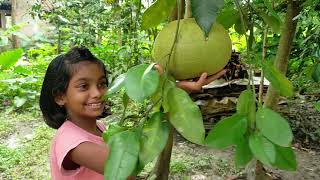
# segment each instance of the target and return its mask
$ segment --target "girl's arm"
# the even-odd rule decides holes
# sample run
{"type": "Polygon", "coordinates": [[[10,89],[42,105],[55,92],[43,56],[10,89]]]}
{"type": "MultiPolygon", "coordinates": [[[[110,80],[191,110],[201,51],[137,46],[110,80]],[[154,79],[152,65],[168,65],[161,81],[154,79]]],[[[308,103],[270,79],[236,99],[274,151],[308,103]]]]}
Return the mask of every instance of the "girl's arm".
{"type": "MultiPolygon", "coordinates": [[[[215,74],[208,77],[206,72],[203,73],[197,81],[188,81],[186,80],[177,82],[177,86],[182,89],[189,93],[196,92],[198,92],[202,90],[202,86],[206,85],[219,78],[225,74],[226,72],[227,71],[223,69],[215,74]]],[[[164,72],[163,68],[160,65],[156,64],[155,67],[160,75],[162,75],[164,72]]]]}
{"type": "Polygon", "coordinates": [[[108,157],[109,151],[107,145],[101,145],[90,142],[84,142],[80,144],[75,148],[68,153],[67,158],[69,157],[71,161],[81,166],[83,166],[90,169],[95,171],[101,174],[104,174],[104,168],[105,162],[108,157]]]}

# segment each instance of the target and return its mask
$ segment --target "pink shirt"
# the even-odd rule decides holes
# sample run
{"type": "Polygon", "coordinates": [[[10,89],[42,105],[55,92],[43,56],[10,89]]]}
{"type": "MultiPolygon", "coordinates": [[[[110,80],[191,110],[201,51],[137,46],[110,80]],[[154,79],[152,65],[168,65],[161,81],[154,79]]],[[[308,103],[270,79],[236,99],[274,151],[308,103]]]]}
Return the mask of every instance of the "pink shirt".
{"type": "MultiPolygon", "coordinates": [[[[104,144],[102,137],[97,136],[86,131],[82,129],[70,121],[65,121],[62,126],[58,129],[54,138],[51,145],[50,154],[50,160],[51,172],[52,180],[103,180],[104,176],[94,171],[82,166],[80,168],[73,170],[67,170],[63,168],[62,163],[65,157],[69,151],[73,149],[81,143],[86,142],[92,142],[98,144],[104,144]]],[[[106,128],[101,123],[97,123],[97,127],[103,132],[106,128]]]]}

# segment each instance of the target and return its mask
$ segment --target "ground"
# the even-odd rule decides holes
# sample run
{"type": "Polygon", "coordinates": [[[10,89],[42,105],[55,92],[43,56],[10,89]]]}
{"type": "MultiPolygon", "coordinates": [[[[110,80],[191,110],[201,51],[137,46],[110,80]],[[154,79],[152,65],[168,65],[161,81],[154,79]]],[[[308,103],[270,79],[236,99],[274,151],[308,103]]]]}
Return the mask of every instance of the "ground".
{"type": "MultiPolygon", "coordinates": [[[[4,114],[0,118],[1,123],[0,126],[0,179],[42,179],[40,180],[50,179],[49,173],[48,152],[50,141],[55,131],[46,126],[42,120],[39,112],[27,113],[16,112],[18,113],[4,114]]],[[[274,179],[293,180],[315,180],[320,178],[320,148],[319,144],[320,136],[320,113],[315,110],[314,103],[318,98],[304,96],[292,99],[285,102],[281,106],[283,114],[289,121],[292,127],[295,137],[294,142],[294,149],[296,153],[298,164],[297,172],[287,172],[267,167],[267,170],[274,179]]],[[[190,143],[185,140],[179,135],[175,134],[173,151],[172,155],[170,179],[214,180],[225,179],[247,179],[250,168],[244,169],[236,170],[234,165],[233,156],[234,150],[231,148],[224,150],[218,150],[210,149],[190,143]]],[[[151,163],[141,175],[146,177],[153,167],[151,163]]],[[[255,165],[252,163],[250,167],[255,165]]]]}

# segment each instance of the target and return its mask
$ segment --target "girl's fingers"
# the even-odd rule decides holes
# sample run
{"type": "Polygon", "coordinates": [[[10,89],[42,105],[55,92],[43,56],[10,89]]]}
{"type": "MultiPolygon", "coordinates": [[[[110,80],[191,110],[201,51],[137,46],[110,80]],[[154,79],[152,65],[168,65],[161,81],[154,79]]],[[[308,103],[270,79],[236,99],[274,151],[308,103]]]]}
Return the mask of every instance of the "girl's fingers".
{"type": "Polygon", "coordinates": [[[207,80],[207,73],[205,72],[203,73],[202,73],[200,77],[196,83],[196,84],[201,87],[206,84],[205,83],[207,80]]]}
{"type": "Polygon", "coordinates": [[[215,74],[210,76],[206,79],[205,85],[206,85],[219,78],[224,75],[224,74],[228,71],[224,69],[215,74]]]}
{"type": "Polygon", "coordinates": [[[164,72],[163,68],[158,64],[155,64],[154,66],[157,70],[160,75],[162,75],[164,72]]]}

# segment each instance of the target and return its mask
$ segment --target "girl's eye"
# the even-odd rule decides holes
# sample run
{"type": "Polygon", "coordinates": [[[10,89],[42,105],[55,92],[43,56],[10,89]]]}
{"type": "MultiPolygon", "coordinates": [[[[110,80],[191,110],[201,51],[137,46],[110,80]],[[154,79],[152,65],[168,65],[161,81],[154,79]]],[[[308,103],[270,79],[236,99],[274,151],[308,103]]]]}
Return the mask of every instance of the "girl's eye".
{"type": "Polygon", "coordinates": [[[106,82],[102,82],[98,84],[99,88],[105,88],[106,86],[106,82]]]}
{"type": "Polygon", "coordinates": [[[79,86],[78,84],[78,89],[82,90],[82,91],[87,89],[88,87],[88,85],[86,84],[80,84],[79,86]]]}

